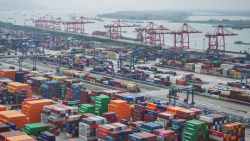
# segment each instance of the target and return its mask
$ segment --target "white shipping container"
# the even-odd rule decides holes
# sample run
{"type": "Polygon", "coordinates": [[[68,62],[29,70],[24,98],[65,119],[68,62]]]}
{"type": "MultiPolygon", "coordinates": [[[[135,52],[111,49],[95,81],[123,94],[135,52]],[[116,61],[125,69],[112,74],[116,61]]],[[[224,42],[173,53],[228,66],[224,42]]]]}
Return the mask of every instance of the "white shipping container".
{"type": "Polygon", "coordinates": [[[47,124],[48,122],[48,115],[41,113],[41,123],[47,124]]]}
{"type": "Polygon", "coordinates": [[[159,118],[157,118],[157,121],[160,122],[168,122],[170,121],[165,119],[159,118]]]}
{"type": "Polygon", "coordinates": [[[151,78],[146,78],[145,81],[148,82],[152,82],[155,81],[151,78]]]}
{"type": "Polygon", "coordinates": [[[221,64],[221,68],[226,69],[233,69],[234,65],[230,64],[221,64]]]}
{"type": "Polygon", "coordinates": [[[223,137],[215,136],[216,135],[209,134],[209,139],[212,139],[218,141],[224,141],[224,138],[223,137]]]}
{"type": "Polygon", "coordinates": [[[169,76],[166,74],[160,74],[160,78],[167,78],[169,76]]]}
{"type": "Polygon", "coordinates": [[[67,118],[70,120],[76,120],[80,119],[80,115],[72,115],[67,118]]]}
{"type": "Polygon", "coordinates": [[[201,121],[209,122],[213,122],[213,119],[204,115],[201,115],[200,118],[201,121]]]}
{"type": "Polygon", "coordinates": [[[120,128],[121,126],[122,131],[123,130],[127,129],[127,125],[121,124],[123,123],[116,123],[118,122],[112,124],[119,126],[120,128]]]}
{"type": "Polygon", "coordinates": [[[159,64],[160,62],[160,58],[156,58],[156,64],[159,64]]]}
{"type": "Polygon", "coordinates": [[[226,77],[228,76],[228,70],[227,69],[223,69],[223,76],[226,77]]]}
{"type": "Polygon", "coordinates": [[[250,61],[244,61],[244,64],[250,64],[250,61]]]}
{"type": "Polygon", "coordinates": [[[179,80],[184,80],[185,78],[185,76],[181,75],[175,76],[175,78],[179,80]]]}
{"type": "Polygon", "coordinates": [[[153,78],[154,81],[160,81],[160,79],[158,78],[153,78]]]}
{"type": "Polygon", "coordinates": [[[102,82],[104,83],[102,84],[108,85],[108,81],[106,80],[102,82]]]}
{"type": "Polygon", "coordinates": [[[193,116],[194,114],[194,112],[186,109],[182,110],[180,110],[186,113],[189,113],[190,116],[193,116]]]}
{"type": "Polygon", "coordinates": [[[202,68],[203,63],[202,65],[202,63],[197,63],[199,64],[195,64],[195,69],[197,67],[198,68],[202,68]]]}
{"type": "Polygon", "coordinates": [[[150,74],[149,77],[149,78],[153,79],[154,78],[154,74],[150,74]]]}
{"type": "Polygon", "coordinates": [[[171,76],[170,78],[170,82],[174,84],[176,84],[176,77],[175,76],[171,76]]]}
{"type": "Polygon", "coordinates": [[[154,72],[146,70],[143,72],[148,75],[154,75],[154,72]]]}
{"type": "Polygon", "coordinates": [[[28,85],[29,84],[33,84],[33,81],[31,80],[27,80],[28,85]]]}
{"type": "Polygon", "coordinates": [[[195,67],[195,72],[197,73],[201,73],[201,67],[195,67]]]}
{"type": "Polygon", "coordinates": [[[89,119],[91,119],[97,122],[95,123],[97,124],[106,124],[107,122],[106,118],[100,117],[101,116],[98,116],[94,117],[89,117],[89,119]]]}
{"type": "Polygon", "coordinates": [[[83,141],[88,141],[97,140],[98,138],[98,136],[94,136],[88,137],[80,135],[79,134],[79,138],[83,139],[83,141]]]}

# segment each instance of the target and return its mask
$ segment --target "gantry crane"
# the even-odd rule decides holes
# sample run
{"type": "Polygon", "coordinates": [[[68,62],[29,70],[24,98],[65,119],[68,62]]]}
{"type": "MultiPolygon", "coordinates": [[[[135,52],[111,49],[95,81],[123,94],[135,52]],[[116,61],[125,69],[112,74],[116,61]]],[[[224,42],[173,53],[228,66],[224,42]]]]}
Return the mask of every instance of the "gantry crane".
{"type": "Polygon", "coordinates": [[[50,29],[53,27],[52,24],[52,19],[54,18],[50,17],[52,16],[46,15],[44,16],[43,16],[35,20],[34,21],[35,27],[39,28],[50,29]]]}
{"type": "Polygon", "coordinates": [[[62,25],[62,21],[61,18],[57,17],[59,18],[53,18],[53,16],[51,21],[50,21],[52,24],[52,29],[54,30],[61,31],[62,30],[62,26],[61,28],[62,25]]]}
{"type": "Polygon", "coordinates": [[[105,25],[104,26],[108,31],[108,38],[113,39],[121,39],[122,37],[122,33],[121,35],[122,31],[122,28],[129,27],[136,27],[133,25],[129,25],[124,22],[123,22],[119,20],[116,21],[111,24],[105,25]]]}
{"type": "Polygon", "coordinates": [[[185,23],[178,29],[180,30],[170,32],[168,33],[174,35],[174,47],[186,48],[189,49],[190,47],[190,34],[197,33],[202,33],[202,32],[195,29],[190,26],[186,23],[185,23]],[[176,45],[179,44],[179,46],[176,45]]]}
{"type": "Polygon", "coordinates": [[[226,36],[235,36],[239,34],[232,33],[231,31],[230,31],[226,29],[225,28],[223,25],[217,25],[219,26],[214,26],[214,31],[210,32],[205,34],[205,37],[208,38],[208,50],[213,50],[217,52],[220,51],[224,51],[226,50],[225,39],[226,36]]]}
{"type": "Polygon", "coordinates": [[[30,58],[28,59],[32,60],[32,70],[37,70],[37,66],[36,61],[37,63],[37,57],[42,57],[46,56],[45,54],[37,55],[39,54],[29,55],[23,54],[21,55],[14,55],[16,56],[12,55],[4,56],[0,56],[0,59],[6,59],[13,58],[11,59],[15,58],[18,59],[18,63],[19,69],[21,72],[23,67],[22,63],[24,60],[30,58]]]}
{"type": "Polygon", "coordinates": [[[61,30],[62,21],[61,18],[57,17],[59,18],[55,18],[51,16],[47,15],[42,17],[41,17],[38,19],[34,20],[35,27],[40,28],[51,29],[59,31],[61,30]]]}
{"type": "Polygon", "coordinates": [[[63,22],[63,25],[65,25],[65,31],[68,33],[72,32],[75,33],[84,34],[85,30],[85,24],[92,23],[93,23],[95,22],[87,21],[87,18],[81,17],[78,19],[74,17],[69,21],[63,22]]]}
{"type": "Polygon", "coordinates": [[[191,106],[189,107],[194,107],[195,102],[194,101],[194,89],[192,88],[170,88],[169,91],[169,97],[168,95],[169,100],[169,104],[171,104],[171,99],[174,99],[174,104],[173,102],[174,107],[176,105],[177,93],[187,92],[186,93],[186,99],[184,99],[184,102],[188,104],[189,105],[191,106]],[[189,103],[189,96],[191,93],[191,103],[189,103]]]}
{"type": "Polygon", "coordinates": [[[156,46],[158,45],[163,46],[165,45],[165,36],[163,35],[168,34],[169,34],[170,30],[161,25],[156,25],[155,23],[151,22],[145,27],[141,28],[137,28],[135,29],[138,33],[138,37],[139,37],[141,42],[145,44],[148,44],[156,46]]]}

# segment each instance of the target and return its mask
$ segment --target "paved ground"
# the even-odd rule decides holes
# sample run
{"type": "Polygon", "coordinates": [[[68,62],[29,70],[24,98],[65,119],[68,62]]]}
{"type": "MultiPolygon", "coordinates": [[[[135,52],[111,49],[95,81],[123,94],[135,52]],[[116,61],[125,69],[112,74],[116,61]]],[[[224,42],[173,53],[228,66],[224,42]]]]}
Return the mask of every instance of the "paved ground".
{"type": "MultiPolygon", "coordinates": [[[[222,111],[226,111],[232,113],[236,113],[243,116],[249,116],[250,118],[250,110],[249,106],[247,106],[239,104],[226,101],[223,101],[197,95],[195,97],[195,101],[196,103],[206,107],[222,111]]],[[[166,89],[159,88],[142,84],[139,84],[139,86],[143,88],[142,95],[147,95],[156,97],[161,98],[166,98],[167,93],[168,95],[168,90],[166,89]]],[[[203,76],[202,77],[202,78],[211,83],[213,83],[213,81],[223,82],[228,81],[233,81],[233,79],[225,78],[220,78],[213,76],[204,76],[200,74],[195,74],[197,75],[201,75],[197,77],[203,76]]],[[[41,64],[43,63],[37,63],[38,68],[39,70],[48,71],[55,71],[55,67],[51,65],[41,64]]],[[[28,61],[23,63],[24,66],[29,67],[31,68],[32,66],[31,61],[28,61]]],[[[102,89],[106,89],[108,88],[97,87],[93,87],[93,85],[89,84],[86,85],[91,89],[96,89],[94,88],[102,89]]],[[[183,99],[187,96],[184,94],[180,94],[180,100],[185,100],[183,99]]],[[[100,75],[92,74],[100,77],[102,77],[102,75],[100,75]]],[[[180,72],[186,73],[188,72],[179,71],[176,73],[180,72]]],[[[121,81],[125,81],[126,80],[122,80],[118,79],[121,81]]]]}
{"type": "MultiPolygon", "coordinates": [[[[197,95],[195,95],[195,102],[197,105],[209,108],[223,112],[227,112],[232,114],[236,114],[241,116],[248,117],[250,118],[250,110],[249,106],[235,103],[230,102],[226,101],[223,101],[206,97],[197,95]]],[[[168,98],[166,97],[168,93],[168,90],[161,90],[159,91],[151,91],[147,92],[139,93],[139,95],[143,95],[150,96],[164,100],[168,101],[168,98]]],[[[176,101],[180,102],[183,102],[186,97],[186,94],[180,93],[179,96],[180,96],[178,100],[176,101]]],[[[190,102],[191,100],[191,95],[189,100],[190,102]]]]}

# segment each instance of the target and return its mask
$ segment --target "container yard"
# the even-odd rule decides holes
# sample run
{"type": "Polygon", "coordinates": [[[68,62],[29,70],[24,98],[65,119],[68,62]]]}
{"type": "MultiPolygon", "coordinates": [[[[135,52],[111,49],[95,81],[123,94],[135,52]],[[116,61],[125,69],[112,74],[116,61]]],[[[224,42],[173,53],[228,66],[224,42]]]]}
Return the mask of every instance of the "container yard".
{"type": "Polygon", "coordinates": [[[21,25],[5,22],[0,19],[0,141],[250,141],[250,56],[249,51],[230,51],[226,45],[227,39],[239,36],[234,30],[230,31],[226,25],[212,25],[210,32],[196,29],[195,24],[185,22],[177,25],[169,28],[160,22],[146,20],[139,25],[125,20],[116,20],[108,24],[101,19],[72,15],[70,19],[62,17],[58,18],[48,14],[43,16],[38,17],[33,16],[31,25],[21,25]],[[193,48],[193,42],[201,38],[194,38],[199,34],[204,37],[203,50],[193,48]],[[132,30],[136,37],[132,38],[124,35],[132,30]],[[96,26],[95,30],[90,34],[87,25],[96,26]],[[174,41],[166,40],[165,36],[171,36],[174,41]],[[102,27],[98,22],[104,22],[102,27]]]}

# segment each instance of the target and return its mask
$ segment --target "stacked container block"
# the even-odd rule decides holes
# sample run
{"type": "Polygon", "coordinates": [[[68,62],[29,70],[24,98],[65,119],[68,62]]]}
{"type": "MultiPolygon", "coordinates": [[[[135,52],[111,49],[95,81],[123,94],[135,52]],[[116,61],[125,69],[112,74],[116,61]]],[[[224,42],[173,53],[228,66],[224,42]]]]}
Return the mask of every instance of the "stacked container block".
{"type": "Polygon", "coordinates": [[[159,123],[155,122],[145,122],[147,123],[143,123],[139,128],[140,131],[145,131],[146,132],[153,133],[154,130],[158,129],[162,129],[163,127],[163,125],[159,123]]]}
{"type": "Polygon", "coordinates": [[[61,95],[60,90],[61,90],[60,83],[57,81],[46,81],[48,82],[43,82],[45,83],[41,85],[41,92],[40,90],[41,95],[43,98],[52,99],[54,97],[58,98],[62,96],[61,95]]]}
{"type": "Polygon", "coordinates": [[[108,122],[109,123],[113,123],[117,121],[117,114],[114,112],[105,112],[107,113],[103,113],[102,117],[106,118],[108,122]]]}
{"type": "Polygon", "coordinates": [[[21,129],[22,127],[23,129],[24,124],[27,124],[28,120],[27,122],[27,118],[26,115],[25,115],[14,110],[9,110],[7,111],[1,111],[0,114],[0,121],[6,122],[10,122],[14,123],[17,127],[21,129]]]}
{"type": "Polygon", "coordinates": [[[138,133],[134,133],[129,135],[129,139],[127,140],[132,141],[156,141],[157,140],[157,136],[154,134],[146,132],[140,132],[138,133]]]}
{"type": "Polygon", "coordinates": [[[93,141],[98,139],[98,130],[97,130],[99,127],[100,126],[107,123],[106,119],[102,117],[98,116],[90,115],[86,115],[86,117],[81,119],[81,121],[79,123],[79,137],[84,140],[93,141]]]}
{"type": "Polygon", "coordinates": [[[154,130],[153,132],[156,136],[157,134],[157,140],[160,141],[172,141],[177,140],[177,136],[173,130],[168,130],[160,129],[156,129],[158,130],[154,130]]]}
{"type": "Polygon", "coordinates": [[[95,113],[95,109],[94,105],[86,104],[81,104],[79,108],[78,107],[78,112],[81,114],[90,113],[94,114],[95,113]]]}
{"type": "Polygon", "coordinates": [[[25,124],[23,131],[24,132],[28,135],[37,136],[42,132],[44,131],[48,131],[50,130],[50,126],[46,124],[38,123],[33,123],[31,124],[25,124]]]}
{"type": "Polygon", "coordinates": [[[80,100],[80,93],[83,88],[84,90],[84,86],[83,83],[77,83],[72,85],[73,95],[73,100],[80,100]]]}
{"type": "Polygon", "coordinates": [[[101,95],[103,94],[100,95],[95,97],[95,111],[97,115],[101,115],[106,112],[108,111],[108,106],[110,102],[110,97],[105,95],[101,95]]]}
{"type": "Polygon", "coordinates": [[[66,122],[64,122],[64,132],[68,135],[66,136],[73,137],[78,137],[79,127],[79,122],[81,119],[81,115],[70,115],[66,120],[66,122]]]}
{"type": "Polygon", "coordinates": [[[31,87],[27,84],[16,82],[12,82],[7,79],[3,80],[2,78],[1,82],[0,91],[0,100],[2,104],[20,104],[27,98],[31,98],[32,96],[32,94],[31,87]]]}
{"type": "Polygon", "coordinates": [[[50,105],[52,104],[52,100],[46,99],[29,99],[25,101],[22,104],[22,113],[23,113],[27,116],[28,120],[29,123],[33,123],[40,122],[41,120],[41,116],[40,116],[42,108],[44,108],[42,107],[46,105],[50,105]]]}
{"type": "Polygon", "coordinates": [[[134,108],[133,108],[131,113],[132,119],[132,121],[143,121],[144,119],[144,115],[145,107],[141,105],[136,104],[135,106],[134,104],[134,108]]]}
{"type": "Polygon", "coordinates": [[[59,134],[59,132],[63,130],[63,124],[70,115],[76,115],[77,113],[77,109],[76,107],[72,107],[60,104],[55,104],[57,105],[47,105],[43,107],[41,115],[41,123],[48,124],[52,125],[52,130],[50,131],[54,134],[59,134]]]}
{"type": "Polygon", "coordinates": [[[202,115],[200,116],[200,120],[206,122],[209,126],[210,129],[218,131],[222,131],[223,127],[223,125],[227,123],[227,116],[223,115],[215,114],[210,114],[208,115],[202,115]]]}
{"type": "Polygon", "coordinates": [[[15,78],[16,70],[8,69],[1,69],[0,72],[0,78],[8,78],[14,81],[15,81],[15,78]]]}
{"type": "Polygon", "coordinates": [[[155,121],[162,123],[164,128],[169,127],[170,127],[173,119],[174,119],[174,115],[171,114],[166,112],[162,112],[164,113],[159,113],[157,117],[157,120],[155,121]]]}
{"type": "Polygon", "coordinates": [[[121,121],[119,120],[124,119],[129,120],[131,116],[131,108],[129,104],[125,101],[121,100],[112,100],[110,104],[108,106],[108,111],[111,112],[116,112],[117,116],[117,121],[121,121]]]}
{"type": "Polygon", "coordinates": [[[224,129],[223,131],[225,134],[226,141],[234,140],[239,141],[244,141],[245,137],[245,126],[241,123],[235,122],[237,123],[233,123],[224,125],[224,129]]]}
{"type": "Polygon", "coordinates": [[[186,121],[184,130],[183,135],[183,139],[181,140],[188,141],[204,141],[208,139],[208,127],[206,123],[198,120],[188,120],[190,121],[186,121]]]}
{"type": "Polygon", "coordinates": [[[128,126],[120,123],[111,123],[113,124],[109,124],[99,125],[98,128],[98,133],[99,139],[105,140],[106,139],[121,140],[125,140],[128,136],[129,133],[132,133],[132,130],[127,127],[128,126]],[[114,135],[117,134],[118,136],[114,135]],[[122,133],[123,131],[123,135],[122,133]]]}

